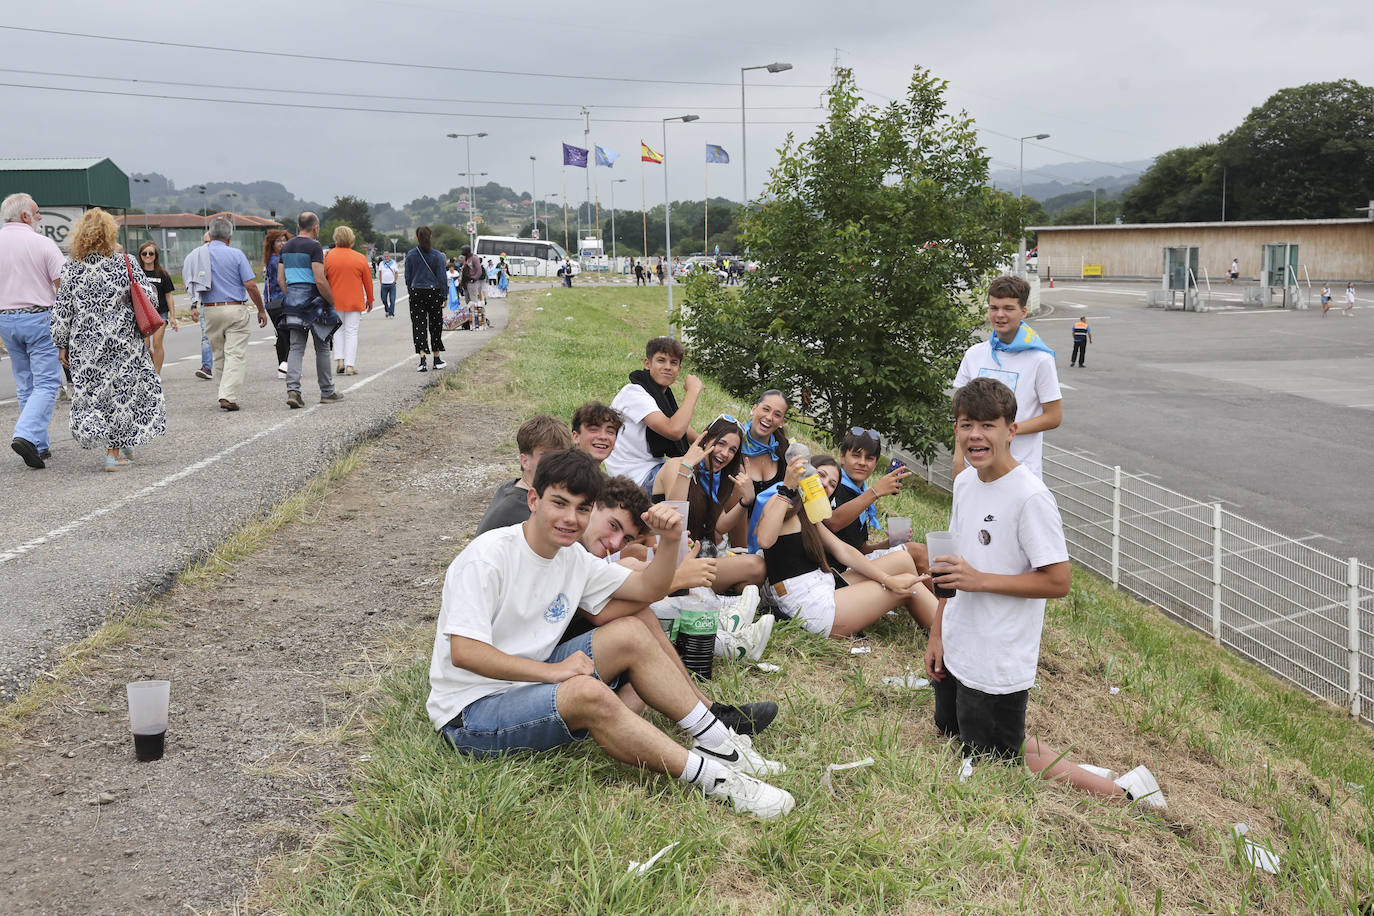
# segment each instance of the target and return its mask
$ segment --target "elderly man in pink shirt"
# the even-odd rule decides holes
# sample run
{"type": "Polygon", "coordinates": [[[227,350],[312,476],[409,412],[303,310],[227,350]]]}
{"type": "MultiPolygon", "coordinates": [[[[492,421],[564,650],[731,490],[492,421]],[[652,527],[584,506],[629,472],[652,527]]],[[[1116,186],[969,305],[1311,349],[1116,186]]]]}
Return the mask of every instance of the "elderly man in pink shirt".
{"type": "Polygon", "coordinates": [[[9,352],[17,393],[19,416],[13,432],[12,447],[30,468],[44,469],[46,459],[50,457],[48,430],[63,377],[57,350],[50,335],[50,315],[64,258],[55,242],[39,233],[40,211],[32,197],[23,193],[11,194],[0,203],[0,292],[0,338],[9,352]]]}

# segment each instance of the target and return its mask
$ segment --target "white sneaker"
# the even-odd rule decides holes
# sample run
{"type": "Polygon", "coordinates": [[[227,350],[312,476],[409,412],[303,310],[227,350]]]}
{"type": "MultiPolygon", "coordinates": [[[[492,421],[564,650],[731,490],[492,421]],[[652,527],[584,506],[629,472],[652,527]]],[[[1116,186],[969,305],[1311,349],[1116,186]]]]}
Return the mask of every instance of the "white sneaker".
{"type": "Polygon", "coordinates": [[[278,364],[277,371],[281,377],[285,377],[288,373],[288,367],[287,362],[283,361],[278,364]]]}
{"type": "Polygon", "coordinates": [[[1155,777],[1143,764],[1114,780],[1115,784],[1124,789],[1133,803],[1141,804],[1157,810],[1164,810],[1167,806],[1166,800],[1155,777]]]}
{"type": "Polygon", "coordinates": [[[751,738],[728,732],[729,738],[721,745],[710,749],[698,741],[694,742],[692,749],[706,758],[723,764],[730,769],[756,777],[778,775],[786,772],[786,766],[779,762],[766,759],[753,750],[751,738]]]}
{"type": "Polygon", "coordinates": [[[1103,767],[1087,764],[1078,764],[1079,768],[1105,779],[1113,781],[1118,780],[1119,774],[1115,771],[1103,767]]]}
{"type": "Polygon", "coordinates": [[[731,658],[737,661],[748,659],[756,662],[761,659],[771,635],[776,619],[772,614],[765,615],[742,630],[730,632],[722,629],[717,632],[715,643],[715,655],[722,658],[731,658]]]}
{"type": "Polygon", "coordinates": [[[738,632],[747,628],[754,622],[754,618],[760,599],[758,587],[754,585],[750,585],[743,589],[739,598],[721,608],[718,627],[720,632],[738,632]]]}
{"type": "Polygon", "coordinates": [[[734,770],[727,769],[725,778],[716,782],[714,788],[705,791],[706,797],[728,799],[736,811],[755,815],[764,819],[771,819],[792,811],[795,806],[795,800],[791,794],[744,773],[734,770]]]}

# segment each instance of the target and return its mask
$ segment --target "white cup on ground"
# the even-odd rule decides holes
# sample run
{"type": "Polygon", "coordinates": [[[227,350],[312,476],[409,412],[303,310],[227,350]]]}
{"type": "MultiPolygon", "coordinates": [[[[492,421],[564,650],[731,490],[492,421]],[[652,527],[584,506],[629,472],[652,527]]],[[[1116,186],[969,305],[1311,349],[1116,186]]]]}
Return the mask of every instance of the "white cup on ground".
{"type": "Polygon", "coordinates": [[[126,688],[129,706],[131,731],[133,735],[137,760],[142,761],[160,760],[164,754],[170,694],[170,680],[151,680],[127,683],[126,688]]]}

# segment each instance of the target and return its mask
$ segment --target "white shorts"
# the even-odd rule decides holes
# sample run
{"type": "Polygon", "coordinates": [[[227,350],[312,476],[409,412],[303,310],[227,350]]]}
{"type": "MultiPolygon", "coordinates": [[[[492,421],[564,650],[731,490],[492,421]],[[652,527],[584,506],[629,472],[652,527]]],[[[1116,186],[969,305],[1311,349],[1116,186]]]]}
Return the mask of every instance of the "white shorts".
{"type": "Polygon", "coordinates": [[[836,612],[835,603],[835,582],[832,574],[822,569],[818,569],[784,580],[781,584],[785,593],[779,593],[773,584],[768,589],[782,610],[789,616],[799,620],[808,631],[824,636],[829,636],[833,627],[836,612]]]}
{"type": "Polygon", "coordinates": [[[871,561],[887,555],[901,551],[906,551],[903,544],[898,546],[875,550],[865,555],[865,558],[871,561]]]}

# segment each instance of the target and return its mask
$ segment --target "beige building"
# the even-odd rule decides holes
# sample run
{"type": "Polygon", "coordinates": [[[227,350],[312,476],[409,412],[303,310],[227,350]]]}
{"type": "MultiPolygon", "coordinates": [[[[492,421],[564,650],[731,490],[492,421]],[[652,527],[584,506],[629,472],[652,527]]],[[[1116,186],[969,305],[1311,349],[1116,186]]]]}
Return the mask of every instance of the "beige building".
{"type": "Polygon", "coordinates": [[[1259,281],[1266,245],[1297,245],[1295,278],[1302,284],[1329,281],[1343,285],[1347,281],[1374,281],[1374,220],[1359,218],[1280,221],[1253,221],[1032,227],[1038,234],[1038,272],[1041,279],[1092,276],[1162,279],[1165,269],[1165,249],[1188,246],[1197,247],[1197,283],[1224,281],[1233,258],[1238,260],[1242,282],[1253,285],[1259,281]]]}

